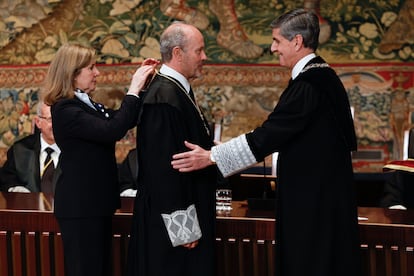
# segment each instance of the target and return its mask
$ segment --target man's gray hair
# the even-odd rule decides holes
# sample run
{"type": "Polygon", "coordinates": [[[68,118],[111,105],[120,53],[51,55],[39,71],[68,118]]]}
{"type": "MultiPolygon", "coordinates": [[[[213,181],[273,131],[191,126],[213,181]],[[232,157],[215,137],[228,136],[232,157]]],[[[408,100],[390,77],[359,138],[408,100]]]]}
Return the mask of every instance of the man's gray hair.
{"type": "Polygon", "coordinates": [[[182,29],[183,22],[179,21],[175,21],[164,31],[160,38],[160,51],[163,62],[167,62],[171,61],[172,57],[172,52],[175,47],[179,47],[184,50],[186,46],[187,42],[187,38],[183,28],[182,29]]]}
{"type": "Polygon", "coordinates": [[[280,34],[285,38],[290,41],[297,35],[300,34],[303,38],[303,42],[305,47],[310,48],[316,51],[319,43],[319,35],[320,31],[319,22],[319,18],[314,12],[303,9],[295,9],[284,14],[274,20],[270,25],[272,29],[280,29],[280,34]]]}

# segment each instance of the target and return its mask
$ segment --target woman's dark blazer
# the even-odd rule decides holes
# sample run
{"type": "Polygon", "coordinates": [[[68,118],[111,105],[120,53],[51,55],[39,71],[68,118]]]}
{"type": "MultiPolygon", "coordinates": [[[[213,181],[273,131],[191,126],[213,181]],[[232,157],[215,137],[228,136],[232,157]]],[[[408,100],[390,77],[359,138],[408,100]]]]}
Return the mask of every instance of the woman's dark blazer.
{"type": "Polygon", "coordinates": [[[140,99],[132,95],[126,95],[120,108],[116,111],[110,110],[103,112],[95,110],[77,98],[60,100],[51,106],[54,136],[57,144],[61,148],[60,162],[62,173],[56,184],[54,210],[56,217],[65,218],[96,217],[112,215],[120,203],[118,178],[115,154],[115,143],[123,137],[129,129],[135,126],[140,105],[140,99]]]}

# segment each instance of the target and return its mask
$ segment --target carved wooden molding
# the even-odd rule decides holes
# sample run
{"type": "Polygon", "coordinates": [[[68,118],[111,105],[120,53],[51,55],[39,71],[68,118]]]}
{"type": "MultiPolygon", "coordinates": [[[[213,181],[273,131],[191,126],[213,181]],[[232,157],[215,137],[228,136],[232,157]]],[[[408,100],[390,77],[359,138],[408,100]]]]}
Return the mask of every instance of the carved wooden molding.
{"type": "MultiPolygon", "coordinates": [[[[194,86],[204,85],[211,86],[222,85],[245,86],[269,86],[280,85],[287,82],[290,77],[290,70],[275,64],[253,65],[233,64],[229,65],[221,64],[216,65],[205,65],[203,69],[203,76],[193,82],[194,86]]],[[[14,88],[41,87],[47,72],[47,65],[41,65],[37,66],[0,66],[0,88],[14,88]]],[[[98,81],[99,86],[115,85],[118,86],[127,86],[139,64],[126,64],[124,65],[99,65],[100,75],[98,81]]],[[[397,73],[402,72],[414,74],[414,64],[398,63],[393,64],[365,65],[330,65],[336,70],[338,74],[349,72],[358,72],[363,71],[397,73]]]]}

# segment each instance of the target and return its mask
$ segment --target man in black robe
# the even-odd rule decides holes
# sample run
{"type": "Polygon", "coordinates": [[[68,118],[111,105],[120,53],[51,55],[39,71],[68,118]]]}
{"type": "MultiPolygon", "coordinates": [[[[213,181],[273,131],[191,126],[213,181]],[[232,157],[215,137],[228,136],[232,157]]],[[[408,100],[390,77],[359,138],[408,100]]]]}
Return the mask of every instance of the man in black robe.
{"type": "Polygon", "coordinates": [[[215,275],[214,255],[215,189],[217,170],[212,167],[189,173],[182,173],[171,168],[171,156],[186,149],[183,142],[187,140],[209,148],[213,145],[208,125],[194,99],[189,80],[201,76],[203,62],[207,59],[204,49],[204,39],[199,30],[192,26],[182,23],[174,23],[165,30],[160,39],[160,46],[163,65],[150,84],[144,99],[137,130],[137,144],[139,169],[138,180],[138,195],[135,201],[133,221],[129,251],[128,275],[151,276],[182,276],[201,275],[210,276],[215,275]]]}
{"type": "Polygon", "coordinates": [[[278,152],[276,216],[276,276],[339,276],[360,275],[359,238],[357,216],[357,208],[353,186],[353,171],[350,151],[356,150],[356,140],[349,102],[345,89],[335,72],[322,58],[314,55],[318,45],[319,25],[317,14],[300,9],[291,11],[274,20],[271,25],[273,41],[271,47],[271,51],[278,54],[280,64],[292,70],[292,78],[273,111],[262,125],[253,131],[206,150],[199,146],[185,142],[190,151],[174,155],[173,167],[183,172],[193,171],[216,163],[223,175],[228,176],[246,168],[260,161],[273,152],[278,152]]]}

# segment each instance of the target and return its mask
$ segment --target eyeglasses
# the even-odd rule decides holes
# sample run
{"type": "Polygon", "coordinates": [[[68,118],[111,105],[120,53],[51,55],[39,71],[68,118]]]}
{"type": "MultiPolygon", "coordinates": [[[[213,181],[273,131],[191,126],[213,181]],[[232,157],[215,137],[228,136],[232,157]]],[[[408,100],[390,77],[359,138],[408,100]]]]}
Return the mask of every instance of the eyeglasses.
{"type": "Polygon", "coordinates": [[[47,117],[41,116],[39,115],[38,117],[47,121],[48,122],[52,122],[52,117],[47,117]]]}

